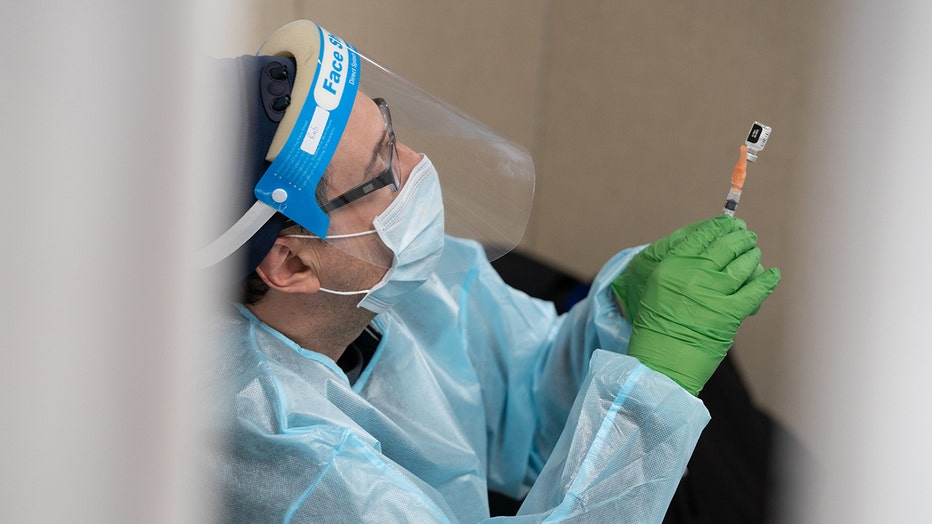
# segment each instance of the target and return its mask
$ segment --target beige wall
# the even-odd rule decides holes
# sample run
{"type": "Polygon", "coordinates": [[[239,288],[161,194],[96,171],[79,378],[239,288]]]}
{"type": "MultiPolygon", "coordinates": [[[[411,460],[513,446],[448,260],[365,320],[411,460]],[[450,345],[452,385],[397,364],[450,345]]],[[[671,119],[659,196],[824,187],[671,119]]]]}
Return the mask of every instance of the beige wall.
{"type": "Polygon", "coordinates": [[[751,166],[738,214],[759,234],[765,265],[782,267],[784,283],[757,316],[748,320],[738,335],[734,352],[757,400],[787,424],[797,425],[798,406],[786,405],[787,367],[794,354],[785,347],[785,316],[796,268],[792,254],[793,235],[799,226],[793,219],[802,167],[797,163],[807,124],[809,70],[813,67],[811,48],[817,19],[806,2],[739,2],[720,0],[699,3],[621,2],[608,1],[552,2],[534,153],[539,175],[535,218],[527,246],[535,253],[581,276],[591,275],[617,247],[649,242],[686,223],[720,213],[739,146],[754,119],[773,126],[772,138],[757,164],[751,166]]]}
{"type": "Polygon", "coordinates": [[[739,213],[760,236],[765,265],[782,267],[784,282],[759,315],[745,322],[734,352],[758,402],[779,418],[794,427],[799,406],[789,405],[785,393],[792,385],[784,371],[795,354],[785,334],[785,320],[800,264],[791,255],[801,225],[794,221],[804,168],[799,161],[810,106],[808,91],[815,62],[813,48],[820,17],[806,2],[738,2],[718,0],[697,3],[621,2],[606,0],[548,1],[533,0],[452,2],[307,0],[277,3],[252,1],[242,5],[260,15],[238,25],[229,52],[253,52],[268,33],[293,18],[308,18],[355,44],[361,51],[532,150],[538,179],[533,216],[521,249],[581,278],[591,278],[607,258],[620,248],[649,242],[687,223],[720,213],[737,151],[754,119],[773,126],[773,135],[758,163],[751,166],[739,213]]]}

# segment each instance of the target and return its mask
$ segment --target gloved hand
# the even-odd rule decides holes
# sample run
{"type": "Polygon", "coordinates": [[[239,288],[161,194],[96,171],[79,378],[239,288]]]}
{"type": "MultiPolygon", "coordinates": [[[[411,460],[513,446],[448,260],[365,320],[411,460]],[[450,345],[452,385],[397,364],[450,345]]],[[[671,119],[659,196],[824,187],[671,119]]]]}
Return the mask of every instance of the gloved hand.
{"type": "Polygon", "coordinates": [[[756,246],[757,236],[731,217],[723,216],[705,222],[682,238],[656,267],[645,283],[628,348],[628,354],[647,366],[670,377],[693,395],[697,395],[726,354],[742,321],[757,310],[778,284],[781,274],[775,267],[758,273],[761,254],[756,246]]]}
{"type": "MultiPolygon", "coordinates": [[[[746,228],[744,221],[740,219],[723,219],[721,216],[693,223],[677,230],[665,237],[654,242],[638,253],[625,269],[610,285],[622,306],[624,316],[633,323],[637,316],[641,296],[646,283],[656,267],[678,243],[695,231],[700,228],[709,227],[712,222],[718,223],[720,228],[746,228]]],[[[757,274],[763,272],[763,268],[759,265],[756,270],[757,274]]]]}

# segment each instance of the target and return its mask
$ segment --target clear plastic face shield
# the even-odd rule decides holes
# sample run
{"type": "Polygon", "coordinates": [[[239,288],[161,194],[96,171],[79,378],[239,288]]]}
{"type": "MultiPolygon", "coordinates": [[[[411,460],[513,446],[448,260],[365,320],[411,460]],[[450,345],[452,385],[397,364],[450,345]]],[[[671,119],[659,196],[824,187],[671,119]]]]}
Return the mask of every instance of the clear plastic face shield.
{"type": "MultiPolygon", "coordinates": [[[[293,57],[297,68],[287,109],[265,158],[272,163],[255,186],[256,202],[228,231],[201,252],[202,265],[231,254],[277,212],[308,231],[308,242],[319,242],[324,247],[380,267],[390,268],[399,248],[385,244],[389,235],[410,236],[424,231],[390,232],[394,222],[431,220],[436,208],[442,208],[440,224],[434,219],[433,234],[441,226],[444,235],[475,240],[484,247],[490,260],[496,260],[517,245],[524,233],[530,212],[534,186],[534,165],[527,151],[362,55],[349,44],[309,21],[303,20],[286,25],[265,41],[258,55],[293,57]],[[432,191],[432,176],[439,180],[437,191],[432,191]]],[[[445,272],[462,270],[454,260],[442,265],[445,272]]],[[[403,244],[411,239],[394,240],[403,244]]]]}

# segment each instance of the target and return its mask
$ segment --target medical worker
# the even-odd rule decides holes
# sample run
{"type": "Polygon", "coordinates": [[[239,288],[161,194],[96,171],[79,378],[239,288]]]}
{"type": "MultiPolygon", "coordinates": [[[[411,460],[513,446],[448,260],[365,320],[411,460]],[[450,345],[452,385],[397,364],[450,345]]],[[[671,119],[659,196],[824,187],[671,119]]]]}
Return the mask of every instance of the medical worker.
{"type": "Polygon", "coordinates": [[[367,59],[338,37],[308,21],[297,21],[277,31],[254,56],[224,60],[214,68],[220,110],[236,116],[229,184],[241,189],[242,204],[198,254],[198,264],[241,282],[241,292],[210,329],[217,360],[209,382],[215,410],[209,418],[211,444],[204,458],[222,494],[219,506],[224,522],[479,522],[489,519],[489,489],[523,500],[516,522],[660,522],[709,415],[697,395],[727,351],[742,320],[757,310],[779,282],[779,271],[762,269],[755,235],[738,219],[722,216],[687,226],[643,249],[619,252],[599,273],[588,297],[560,317],[551,305],[506,286],[488,262],[521,240],[533,189],[533,166],[524,151],[367,59]]]}

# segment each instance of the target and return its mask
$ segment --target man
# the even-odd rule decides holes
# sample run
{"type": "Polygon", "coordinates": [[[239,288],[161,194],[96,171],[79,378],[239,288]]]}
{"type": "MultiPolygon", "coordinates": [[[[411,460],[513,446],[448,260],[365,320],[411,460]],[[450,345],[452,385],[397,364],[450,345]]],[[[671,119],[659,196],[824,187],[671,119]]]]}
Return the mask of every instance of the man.
{"type": "MultiPolygon", "coordinates": [[[[595,280],[590,295],[567,314],[506,286],[489,264],[483,245],[448,235],[452,183],[442,186],[432,160],[395,137],[399,125],[427,113],[401,118],[392,108],[423,100],[392,84],[384,97],[364,89],[366,68],[345,41],[304,20],[284,27],[263,46],[259,56],[233,60],[242,90],[235,90],[250,120],[247,158],[247,212],[200,254],[205,266],[245,261],[244,296],[216,326],[216,344],[220,357],[213,376],[218,413],[211,421],[214,445],[209,463],[223,492],[221,510],[225,522],[476,522],[489,518],[488,490],[524,499],[519,515],[522,521],[660,522],[708,414],[696,396],[727,350],[742,320],[759,307],[780,280],[778,271],[761,269],[756,237],[738,220],[724,216],[688,226],[644,249],[624,251],[608,262],[595,280]]],[[[481,133],[456,132],[447,136],[486,136],[481,133]]]]}

